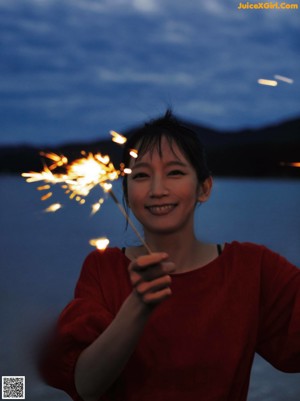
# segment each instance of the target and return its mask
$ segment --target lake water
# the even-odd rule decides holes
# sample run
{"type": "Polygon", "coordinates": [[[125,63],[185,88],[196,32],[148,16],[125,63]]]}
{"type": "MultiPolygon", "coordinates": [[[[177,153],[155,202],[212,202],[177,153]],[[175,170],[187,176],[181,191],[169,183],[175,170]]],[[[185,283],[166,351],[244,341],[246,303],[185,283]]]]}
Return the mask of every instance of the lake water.
{"type": "MultiPolygon", "coordinates": [[[[111,200],[105,202],[101,211],[91,218],[89,206],[81,206],[66,199],[58,189],[51,202],[46,203],[39,200],[41,193],[35,190],[35,185],[25,183],[23,179],[13,176],[0,177],[1,243],[0,263],[1,269],[0,292],[0,316],[1,320],[0,349],[0,375],[26,375],[26,399],[30,401],[66,401],[70,398],[63,393],[47,386],[39,380],[34,363],[38,340],[51,324],[57,314],[72,296],[72,292],[84,258],[92,249],[88,243],[89,239],[105,235],[109,237],[112,245],[128,245],[136,242],[136,238],[130,231],[126,232],[123,217],[111,200]],[[56,213],[46,213],[42,210],[53,201],[60,201],[66,205],[56,213]]],[[[203,240],[217,242],[229,242],[233,240],[250,241],[263,244],[287,257],[293,263],[300,267],[300,181],[294,180],[218,179],[214,183],[214,189],[210,201],[198,208],[196,219],[197,233],[203,240]]],[[[257,357],[254,364],[248,401],[300,401],[300,374],[286,374],[277,371],[264,361],[257,357]]],[[[97,189],[91,198],[98,199],[102,194],[97,189]]],[[[115,191],[120,198],[120,192],[118,186],[115,191]]]]}

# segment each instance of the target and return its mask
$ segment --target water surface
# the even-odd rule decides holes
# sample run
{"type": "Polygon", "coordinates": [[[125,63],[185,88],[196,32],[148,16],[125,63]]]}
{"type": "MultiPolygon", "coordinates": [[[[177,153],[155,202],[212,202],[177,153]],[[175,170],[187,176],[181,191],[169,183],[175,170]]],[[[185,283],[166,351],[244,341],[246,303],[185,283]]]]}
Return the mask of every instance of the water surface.
{"type": "MultiPolygon", "coordinates": [[[[52,202],[44,203],[39,200],[41,193],[36,191],[34,184],[27,184],[20,178],[7,176],[0,178],[1,242],[0,264],[1,268],[0,295],[1,330],[0,341],[0,375],[26,375],[26,399],[33,401],[66,401],[70,398],[63,393],[47,386],[40,381],[35,370],[34,360],[37,340],[50,325],[57,314],[70,299],[84,258],[92,249],[88,243],[89,239],[105,235],[110,238],[112,246],[121,246],[136,243],[136,238],[130,231],[126,231],[123,217],[111,200],[107,201],[100,212],[91,218],[89,206],[81,206],[66,199],[63,193],[57,190],[53,202],[62,201],[66,206],[54,214],[42,212],[44,208],[52,202]]],[[[198,208],[196,218],[196,228],[198,236],[204,240],[213,242],[248,241],[263,244],[287,257],[293,263],[300,267],[300,214],[299,210],[300,190],[300,181],[292,180],[215,179],[213,192],[210,200],[198,208]]],[[[254,365],[249,396],[249,401],[300,401],[300,374],[289,375],[277,371],[260,358],[256,358],[254,365]]],[[[103,195],[97,189],[92,197],[95,201],[103,195]]],[[[121,199],[118,186],[115,191],[121,199]]]]}

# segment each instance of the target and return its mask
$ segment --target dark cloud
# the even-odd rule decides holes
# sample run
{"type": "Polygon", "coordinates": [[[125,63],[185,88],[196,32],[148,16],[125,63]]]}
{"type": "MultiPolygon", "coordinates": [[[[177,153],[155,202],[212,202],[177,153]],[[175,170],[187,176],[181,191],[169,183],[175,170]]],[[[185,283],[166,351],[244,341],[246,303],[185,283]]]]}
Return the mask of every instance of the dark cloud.
{"type": "Polygon", "coordinates": [[[298,115],[300,105],[299,88],[299,10],[237,10],[237,2],[225,3],[219,0],[183,2],[179,1],[135,0],[94,1],[90,0],[27,0],[22,2],[15,0],[1,0],[0,4],[1,64],[0,71],[1,137],[2,143],[21,142],[51,143],[94,138],[107,135],[109,129],[122,130],[162,111],[171,104],[180,116],[220,128],[234,128],[262,125],[298,115]],[[272,78],[276,73],[294,78],[293,86],[280,81],[276,88],[264,87],[257,84],[257,78],[272,78]]]}

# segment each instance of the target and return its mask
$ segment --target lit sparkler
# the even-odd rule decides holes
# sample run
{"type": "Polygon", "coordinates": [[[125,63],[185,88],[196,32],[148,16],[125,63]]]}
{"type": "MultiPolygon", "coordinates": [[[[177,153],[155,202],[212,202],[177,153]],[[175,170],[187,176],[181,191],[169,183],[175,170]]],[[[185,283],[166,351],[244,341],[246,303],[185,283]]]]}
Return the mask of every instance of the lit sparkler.
{"type": "MultiPolygon", "coordinates": [[[[70,199],[74,199],[81,204],[85,203],[85,199],[96,186],[100,186],[104,192],[108,193],[116,204],[123,215],[148,252],[151,253],[151,251],[129,217],[125,209],[118,200],[113,191],[111,182],[117,180],[120,175],[130,174],[131,170],[123,165],[121,165],[121,170],[116,170],[108,155],[95,154],[82,152],[82,157],[68,164],[68,159],[64,156],[60,156],[53,153],[42,153],[43,156],[49,158],[53,163],[48,167],[46,164],[43,171],[39,172],[22,173],[28,183],[44,181],[45,185],[39,186],[37,189],[41,191],[50,189],[54,184],[60,184],[70,199]],[[64,172],[57,173],[54,171],[58,168],[64,172]]],[[[108,244],[108,240],[100,245],[100,239],[95,239],[90,242],[99,249],[104,249],[108,244]]],[[[101,207],[104,201],[102,198],[92,206],[92,214],[95,214],[101,207]]],[[[126,138],[112,131],[116,142],[120,144],[126,142],[126,138]]],[[[52,212],[57,210],[62,206],[59,204],[55,204],[48,207],[45,211],[52,212]]],[[[41,200],[45,200],[51,197],[53,193],[50,191],[41,197],[41,200]]],[[[131,150],[132,157],[137,158],[139,153],[135,150],[131,150]]]]}
{"type": "Polygon", "coordinates": [[[120,204],[115,196],[115,195],[110,189],[109,193],[117,205],[119,209],[133,230],[144,246],[150,255],[151,251],[151,250],[138,231],[129,217],[126,211],[121,204],[120,204]]]}

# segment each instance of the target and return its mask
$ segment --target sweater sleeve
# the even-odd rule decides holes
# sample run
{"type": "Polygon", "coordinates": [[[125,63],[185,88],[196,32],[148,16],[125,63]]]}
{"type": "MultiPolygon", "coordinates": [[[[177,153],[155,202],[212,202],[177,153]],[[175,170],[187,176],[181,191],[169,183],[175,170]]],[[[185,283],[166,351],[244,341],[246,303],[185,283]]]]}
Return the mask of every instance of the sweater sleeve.
{"type": "Polygon", "coordinates": [[[101,260],[96,250],[88,256],[85,261],[78,281],[76,286],[74,299],[68,304],[62,312],[58,320],[55,330],[46,347],[40,363],[40,371],[43,377],[49,385],[63,390],[69,394],[73,400],[81,401],[75,387],[74,376],[74,372],[77,360],[81,352],[95,340],[106,328],[111,322],[113,318],[112,314],[109,310],[101,286],[101,280],[99,270],[99,260],[101,260]]]}
{"type": "Polygon", "coordinates": [[[290,263],[283,257],[265,248],[262,255],[261,284],[260,319],[258,334],[257,352],[275,367],[280,370],[287,372],[300,372],[300,269],[290,263]]]}

